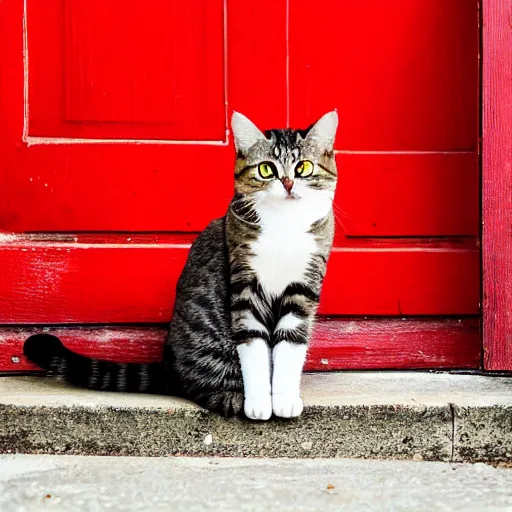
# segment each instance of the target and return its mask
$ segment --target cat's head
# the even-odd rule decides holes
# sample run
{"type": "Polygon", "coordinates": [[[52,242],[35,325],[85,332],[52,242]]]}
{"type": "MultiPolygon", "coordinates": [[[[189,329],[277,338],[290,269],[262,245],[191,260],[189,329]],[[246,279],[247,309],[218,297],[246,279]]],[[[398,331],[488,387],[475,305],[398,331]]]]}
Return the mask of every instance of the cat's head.
{"type": "Polygon", "coordinates": [[[290,200],[315,200],[319,199],[332,201],[337,181],[337,171],[333,148],[338,121],[337,113],[333,111],[326,114],[306,130],[293,130],[289,129],[261,131],[244,115],[234,111],[231,122],[237,156],[235,171],[235,189],[237,194],[273,201],[290,200]]]}

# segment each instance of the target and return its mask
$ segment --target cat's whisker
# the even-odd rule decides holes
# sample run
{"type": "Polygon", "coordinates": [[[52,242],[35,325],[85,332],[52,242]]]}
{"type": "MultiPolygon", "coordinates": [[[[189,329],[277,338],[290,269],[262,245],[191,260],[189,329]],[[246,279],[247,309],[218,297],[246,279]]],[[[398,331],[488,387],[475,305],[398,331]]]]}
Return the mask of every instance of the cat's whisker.
{"type": "Polygon", "coordinates": [[[337,222],[341,227],[344,232],[348,231],[347,230],[346,227],[344,223],[333,209],[333,214],[337,222]]]}
{"type": "Polygon", "coordinates": [[[333,210],[338,213],[344,217],[348,220],[351,220],[351,215],[350,215],[345,211],[339,207],[339,206],[334,203],[333,204],[333,210]]]}

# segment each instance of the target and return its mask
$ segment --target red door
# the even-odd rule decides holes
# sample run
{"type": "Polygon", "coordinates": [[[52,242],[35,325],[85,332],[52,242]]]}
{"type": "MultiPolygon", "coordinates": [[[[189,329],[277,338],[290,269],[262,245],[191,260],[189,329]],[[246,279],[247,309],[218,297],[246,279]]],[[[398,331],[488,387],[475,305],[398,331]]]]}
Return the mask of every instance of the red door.
{"type": "Polygon", "coordinates": [[[336,147],[340,177],[336,204],[337,236],[322,297],[321,314],[337,318],[320,322],[309,361],[310,368],[477,367],[480,363],[478,320],[480,295],[478,125],[478,0],[367,0],[321,0],[313,11],[306,0],[195,0],[191,1],[93,0],[14,0],[0,4],[0,230],[6,233],[0,240],[0,325],[27,325],[24,329],[5,328],[0,349],[0,370],[29,368],[19,355],[22,341],[36,329],[29,324],[75,326],[55,333],[80,349],[115,357],[140,357],[148,349],[157,358],[171,312],[174,288],[191,240],[213,218],[224,214],[232,192],[233,149],[227,121],[232,108],[245,113],[263,129],[290,125],[302,128],[335,107],[341,118],[336,147]],[[109,325],[101,331],[76,327],[90,324],[109,325]]]}

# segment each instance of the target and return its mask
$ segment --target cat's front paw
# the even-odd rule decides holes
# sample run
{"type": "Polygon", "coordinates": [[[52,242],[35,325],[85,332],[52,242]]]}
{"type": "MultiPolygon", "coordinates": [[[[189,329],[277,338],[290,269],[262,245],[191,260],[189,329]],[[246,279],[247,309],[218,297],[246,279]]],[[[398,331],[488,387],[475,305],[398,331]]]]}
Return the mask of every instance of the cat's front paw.
{"type": "Polygon", "coordinates": [[[281,393],[272,395],[272,408],[275,415],[282,418],[294,418],[300,416],[303,410],[303,401],[300,395],[283,393],[281,393]]]}
{"type": "Polygon", "coordinates": [[[244,411],[247,418],[254,420],[267,420],[271,417],[272,413],[272,400],[270,394],[264,394],[260,395],[256,395],[245,397],[244,406],[244,411]]]}

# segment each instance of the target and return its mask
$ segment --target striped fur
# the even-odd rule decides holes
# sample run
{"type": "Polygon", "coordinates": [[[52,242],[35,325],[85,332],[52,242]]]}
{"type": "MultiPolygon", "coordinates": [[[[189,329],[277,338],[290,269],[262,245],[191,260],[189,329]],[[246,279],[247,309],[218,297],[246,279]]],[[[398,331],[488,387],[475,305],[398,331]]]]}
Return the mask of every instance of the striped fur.
{"type": "Polygon", "coordinates": [[[137,364],[131,363],[121,364],[85,357],[68,350],[56,337],[43,335],[29,338],[26,342],[24,348],[25,354],[31,359],[57,376],[65,376],[67,380],[76,385],[93,389],[105,391],[130,391],[154,393],[162,392],[164,388],[165,376],[163,363],[145,364],[137,364]]]}
{"type": "Polygon", "coordinates": [[[213,221],[195,241],[177,285],[175,305],[163,364],[118,364],[89,358],[73,353],[52,337],[26,341],[25,350],[27,357],[49,371],[75,384],[93,389],[163,393],[183,396],[210,410],[229,416],[243,414],[253,419],[268,419],[271,413],[286,417],[296,416],[303,410],[300,395],[300,374],[313,324],[334,232],[332,205],[337,175],[332,146],[337,120],[335,113],[329,113],[306,131],[281,130],[259,131],[247,118],[235,113],[232,122],[237,152],[235,171],[235,195],[224,218],[213,221]],[[303,178],[297,171],[306,159],[315,169],[311,175],[303,178]],[[266,162],[273,173],[260,173],[261,162],[266,162]]]}

